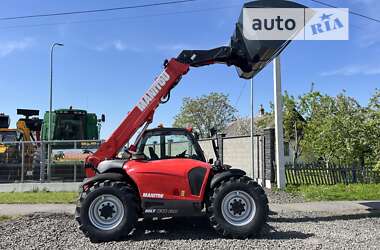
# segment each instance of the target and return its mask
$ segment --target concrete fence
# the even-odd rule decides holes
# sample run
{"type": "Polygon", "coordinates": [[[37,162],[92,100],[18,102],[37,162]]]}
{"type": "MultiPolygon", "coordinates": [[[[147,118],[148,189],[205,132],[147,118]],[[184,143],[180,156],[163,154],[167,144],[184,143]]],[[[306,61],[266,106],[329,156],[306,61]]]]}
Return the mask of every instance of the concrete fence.
{"type": "MultiPolygon", "coordinates": [[[[247,175],[255,179],[260,183],[265,183],[266,186],[270,187],[270,183],[275,181],[274,160],[275,162],[274,145],[274,129],[265,129],[263,133],[254,136],[252,144],[251,136],[222,137],[222,147],[223,163],[245,171],[247,175]],[[253,158],[252,155],[252,146],[253,148],[253,158]]],[[[216,159],[213,151],[211,139],[201,139],[199,142],[204,152],[206,159],[212,158],[216,159]]]]}

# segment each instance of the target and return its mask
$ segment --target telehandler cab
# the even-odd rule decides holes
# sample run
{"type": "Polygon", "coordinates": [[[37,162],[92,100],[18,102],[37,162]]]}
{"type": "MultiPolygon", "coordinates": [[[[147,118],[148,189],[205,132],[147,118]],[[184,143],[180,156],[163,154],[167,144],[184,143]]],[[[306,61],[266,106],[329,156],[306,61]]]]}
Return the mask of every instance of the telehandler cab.
{"type": "MultiPolygon", "coordinates": [[[[195,137],[187,129],[171,128],[159,128],[147,130],[156,109],[160,104],[168,101],[170,97],[170,90],[176,86],[183,75],[187,73],[190,67],[197,67],[219,63],[236,66],[240,77],[245,78],[252,78],[286,47],[290,41],[273,41],[247,40],[243,35],[243,23],[241,14],[229,47],[225,46],[209,50],[183,50],[179,56],[164,63],[164,70],[155,80],[152,85],[109,138],[101,145],[97,151],[86,159],[85,168],[87,177],[80,188],[80,194],[76,209],[76,219],[82,232],[93,241],[105,241],[116,240],[128,235],[135,226],[138,218],[196,216],[205,211],[213,228],[225,237],[242,238],[256,235],[266,222],[268,214],[268,201],[263,189],[242,171],[223,164],[219,156],[218,144],[214,141],[213,145],[216,157],[216,162],[207,162],[195,137]],[[142,129],[133,145],[129,147],[130,158],[126,159],[115,159],[118,153],[137,131],[141,126],[142,129]]],[[[261,0],[245,3],[243,8],[304,8],[304,6],[284,0],[261,0]]]]}

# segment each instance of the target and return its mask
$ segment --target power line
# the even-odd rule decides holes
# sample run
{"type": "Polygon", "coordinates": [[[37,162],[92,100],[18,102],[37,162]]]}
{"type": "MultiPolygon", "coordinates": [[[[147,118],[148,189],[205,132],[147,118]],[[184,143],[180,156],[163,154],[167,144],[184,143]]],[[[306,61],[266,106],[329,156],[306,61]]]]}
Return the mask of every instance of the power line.
{"type": "Polygon", "coordinates": [[[58,16],[71,15],[84,14],[102,12],[116,11],[129,9],[133,9],[151,7],[157,6],[170,5],[182,3],[192,2],[199,1],[197,0],[180,0],[178,1],[173,1],[156,3],[148,4],[136,5],[119,7],[102,9],[85,10],[79,11],[62,12],[54,13],[41,14],[31,15],[22,16],[6,17],[2,17],[1,16],[0,21],[8,20],[25,19],[32,18],[45,17],[58,16]]]}
{"type": "Polygon", "coordinates": [[[196,9],[183,11],[177,11],[145,15],[137,15],[124,17],[112,18],[91,19],[74,21],[59,22],[47,23],[27,24],[7,26],[0,26],[0,29],[25,28],[36,27],[48,26],[52,26],[66,24],[78,24],[87,23],[106,22],[119,21],[128,20],[132,20],[150,17],[157,17],[164,16],[177,15],[195,13],[203,12],[212,10],[215,11],[223,10],[241,6],[242,5],[238,5],[234,4],[236,5],[229,5],[217,7],[207,8],[196,9]]]}
{"type": "MultiPolygon", "coordinates": [[[[378,19],[371,17],[368,16],[354,11],[349,10],[349,12],[350,14],[358,16],[366,19],[369,20],[380,23],[380,19],[378,19]]],[[[322,5],[333,8],[339,8],[339,7],[326,3],[323,2],[318,0],[308,0],[316,3],[317,3],[321,5],[322,5]]]]}
{"type": "Polygon", "coordinates": [[[235,103],[235,108],[237,106],[244,91],[248,81],[244,81],[244,83],[241,88],[240,91],[239,95],[235,103]]]}

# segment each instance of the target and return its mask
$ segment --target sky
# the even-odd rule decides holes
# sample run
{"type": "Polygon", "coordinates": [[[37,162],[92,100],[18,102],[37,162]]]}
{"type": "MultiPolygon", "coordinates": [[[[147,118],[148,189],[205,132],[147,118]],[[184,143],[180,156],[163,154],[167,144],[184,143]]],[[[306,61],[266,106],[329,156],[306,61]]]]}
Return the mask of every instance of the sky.
{"type": "MultiPolygon", "coordinates": [[[[42,114],[49,109],[49,83],[50,45],[55,42],[63,43],[65,47],[56,47],[54,53],[53,108],[67,108],[71,106],[98,114],[106,114],[106,122],[102,125],[101,138],[108,137],[151,85],[154,79],[162,70],[162,65],[165,59],[175,57],[184,49],[207,49],[228,44],[244,0],[200,0],[195,2],[174,5],[89,14],[13,20],[0,20],[0,111],[10,115],[14,127],[17,120],[16,108],[40,109],[42,114]]],[[[313,81],[315,89],[330,95],[336,95],[344,89],[348,95],[355,97],[362,105],[366,105],[376,88],[380,88],[380,64],[379,60],[380,44],[379,23],[369,21],[362,18],[350,15],[350,39],[346,41],[293,41],[281,55],[282,77],[282,88],[291,94],[297,96],[309,91],[313,81]]],[[[239,79],[234,68],[223,65],[213,65],[200,68],[192,68],[172,92],[171,99],[168,103],[160,106],[156,112],[152,126],[162,123],[166,126],[171,126],[175,115],[179,112],[183,98],[200,96],[214,92],[221,92],[229,95],[231,102],[238,110],[240,116],[248,116],[250,112],[250,81],[239,79]]],[[[164,0],[131,1],[123,0],[85,0],[81,1],[71,0],[60,1],[56,0],[2,0],[0,4],[0,17],[6,17],[94,9],[109,8],[147,3],[156,3],[164,0]]],[[[254,78],[254,104],[257,109],[261,103],[268,109],[273,97],[273,66],[269,65],[254,78]]],[[[380,0],[322,0],[327,3],[346,8],[380,19],[380,0]]],[[[323,7],[309,0],[298,0],[297,2],[313,7],[323,7]]]]}

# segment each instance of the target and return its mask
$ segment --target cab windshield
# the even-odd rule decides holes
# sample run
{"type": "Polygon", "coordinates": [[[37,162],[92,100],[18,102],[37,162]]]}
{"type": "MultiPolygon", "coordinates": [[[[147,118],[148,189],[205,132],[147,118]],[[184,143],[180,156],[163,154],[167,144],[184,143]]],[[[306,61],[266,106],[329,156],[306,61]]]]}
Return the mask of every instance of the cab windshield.
{"type": "Polygon", "coordinates": [[[85,133],[84,135],[85,127],[84,128],[85,120],[85,115],[71,114],[57,114],[55,133],[54,136],[55,140],[81,140],[85,139],[85,133]]]}
{"type": "Polygon", "coordinates": [[[20,138],[19,134],[15,131],[0,131],[0,142],[11,142],[18,141],[20,138]]]}

